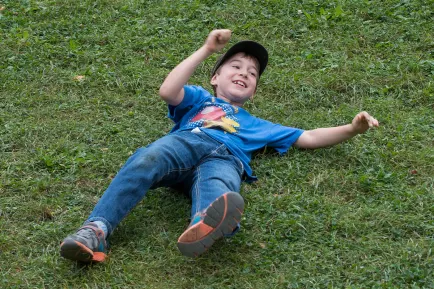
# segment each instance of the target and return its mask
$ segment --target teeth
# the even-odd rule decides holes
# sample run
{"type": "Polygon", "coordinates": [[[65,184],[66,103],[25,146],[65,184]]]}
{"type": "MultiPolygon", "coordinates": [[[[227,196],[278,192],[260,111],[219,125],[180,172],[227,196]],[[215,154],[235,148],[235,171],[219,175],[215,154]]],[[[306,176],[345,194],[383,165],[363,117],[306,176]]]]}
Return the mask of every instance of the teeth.
{"type": "Polygon", "coordinates": [[[245,84],[241,82],[237,81],[234,82],[234,83],[242,86],[245,87],[245,84]]]}

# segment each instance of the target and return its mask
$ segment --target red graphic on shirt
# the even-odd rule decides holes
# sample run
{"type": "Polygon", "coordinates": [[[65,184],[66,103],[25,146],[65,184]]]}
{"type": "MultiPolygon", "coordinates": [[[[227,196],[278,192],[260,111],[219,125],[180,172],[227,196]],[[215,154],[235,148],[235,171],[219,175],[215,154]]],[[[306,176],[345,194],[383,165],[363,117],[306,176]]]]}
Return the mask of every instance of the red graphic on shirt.
{"type": "Polygon", "coordinates": [[[194,117],[191,121],[191,122],[195,122],[203,119],[206,120],[218,121],[222,119],[221,118],[226,116],[226,114],[222,109],[222,108],[215,106],[210,106],[205,108],[194,117]]]}

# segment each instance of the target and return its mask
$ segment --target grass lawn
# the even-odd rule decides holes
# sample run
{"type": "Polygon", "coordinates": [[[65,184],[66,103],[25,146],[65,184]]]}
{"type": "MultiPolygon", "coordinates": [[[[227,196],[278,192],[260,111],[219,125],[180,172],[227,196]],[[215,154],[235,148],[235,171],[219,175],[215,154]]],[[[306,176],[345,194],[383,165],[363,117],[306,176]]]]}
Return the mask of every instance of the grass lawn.
{"type": "MultiPolygon", "coordinates": [[[[0,288],[434,288],[434,0],[345,0],[329,1],[307,0],[210,1],[82,0],[0,0],[0,288]],[[359,111],[366,110],[378,119],[381,127],[335,147],[311,151],[292,149],[283,157],[270,150],[259,151],[251,162],[259,182],[243,185],[242,194],[246,202],[241,231],[233,238],[220,241],[207,253],[196,259],[182,257],[175,243],[189,222],[189,199],[166,188],[152,191],[120,225],[111,239],[110,259],[104,264],[85,266],[60,258],[58,251],[61,240],[81,225],[118,170],[132,152],[166,134],[172,126],[165,103],[158,98],[158,87],[173,67],[201,46],[210,30],[227,27],[233,31],[231,44],[244,39],[258,40],[269,50],[269,66],[262,77],[255,100],[246,107],[252,114],[284,125],[306,129],[347,124],[359,111]]],[[[219,55],[213,55],[197,69],[190,82],[210,89],[208,73],[219,55]]]]}

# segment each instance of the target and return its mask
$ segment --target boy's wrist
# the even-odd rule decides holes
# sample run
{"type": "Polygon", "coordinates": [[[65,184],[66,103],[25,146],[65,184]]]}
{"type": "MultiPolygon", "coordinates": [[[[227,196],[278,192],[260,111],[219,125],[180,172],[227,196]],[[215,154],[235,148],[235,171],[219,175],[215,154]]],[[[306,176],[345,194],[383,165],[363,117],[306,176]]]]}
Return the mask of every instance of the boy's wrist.
{"type": "Polygon", "coordinates": [[[208,45],[204,45],[197,51],[199,51],[203,52],[206,57],[208,57],[215,53],[215,51],[214,51],[208,47],[206,46],[208,45]]]}
{"type": "Polygon", "coordinates": [[[353,137],[359,134],[359,133],[353,124],[352,123],[347,125],[349,134],[352,136],[350,137],[353,137]]]}

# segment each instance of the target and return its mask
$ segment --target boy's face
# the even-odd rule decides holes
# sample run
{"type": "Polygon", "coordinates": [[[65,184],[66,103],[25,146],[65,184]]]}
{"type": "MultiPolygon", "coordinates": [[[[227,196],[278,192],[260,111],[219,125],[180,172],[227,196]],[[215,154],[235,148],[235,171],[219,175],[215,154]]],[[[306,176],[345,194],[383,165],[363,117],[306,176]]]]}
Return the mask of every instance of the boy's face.
{"type": "Polygon", "coordinates": [[[241,52],[234,55],[225,62],[218,70],[211,80],[211,84],[215,87],[215,93],[217,97],[225,100],[234,105],[241,106],[248,100],[252,98],[256,90],[256,86],[259,72],[259,65],[255,58],[244,55],[246,54],[241,52]]]}

